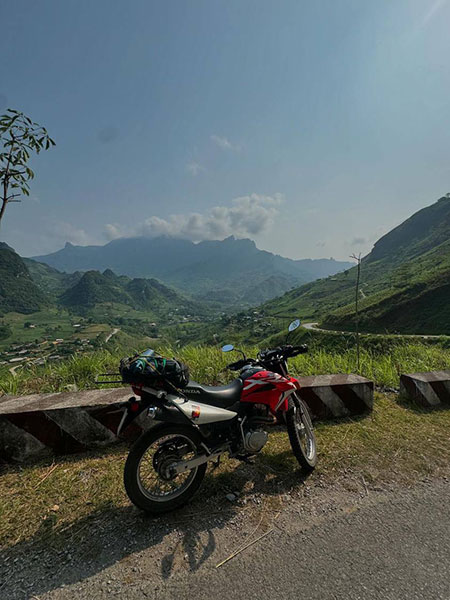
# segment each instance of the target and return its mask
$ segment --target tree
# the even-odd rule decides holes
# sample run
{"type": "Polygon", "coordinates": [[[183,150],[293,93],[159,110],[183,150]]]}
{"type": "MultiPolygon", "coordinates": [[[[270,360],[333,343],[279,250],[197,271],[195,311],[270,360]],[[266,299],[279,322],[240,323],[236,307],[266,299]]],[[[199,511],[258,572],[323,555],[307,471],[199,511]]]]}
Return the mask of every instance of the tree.
{"type": "Polygon", "coordinates": [[[47,150],[56,144],[48,134],[46,129],[33,121],[23,113],[9,108],[4,115],[0,116],[0,199],[1,203],[0,212],[0,225],[5,212],[7,204],[11,202],[20,202],[20,195],[29,196],[29,181],[34,178],[34,173],[28,165],[28,161],[32,153],[39,154],[41,150],[47,150]]]}

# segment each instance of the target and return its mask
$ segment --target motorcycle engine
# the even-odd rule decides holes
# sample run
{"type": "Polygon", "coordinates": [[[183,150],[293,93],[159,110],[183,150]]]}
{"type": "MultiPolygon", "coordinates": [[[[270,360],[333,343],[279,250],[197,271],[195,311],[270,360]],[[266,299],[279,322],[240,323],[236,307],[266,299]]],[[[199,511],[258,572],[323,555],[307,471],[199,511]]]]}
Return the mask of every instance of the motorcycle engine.
{"type": "Polygon", "coordinates": [[[255,430],[250,430],[245,433],[244,438],[244,446],[246,451],[252,453],[256,453],[260,451],[266,443],[268,439],[268,435],[267,432],[261,429],[255,430]]]}

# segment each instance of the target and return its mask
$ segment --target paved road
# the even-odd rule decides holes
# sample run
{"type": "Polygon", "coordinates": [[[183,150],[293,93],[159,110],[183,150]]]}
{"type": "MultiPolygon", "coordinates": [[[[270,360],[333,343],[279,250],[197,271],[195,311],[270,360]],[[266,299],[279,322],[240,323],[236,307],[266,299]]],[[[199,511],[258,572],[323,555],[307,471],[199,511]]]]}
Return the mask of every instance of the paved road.
{"type": "Polygon", "coordinates": [[[168,588],[161,598],[193,598],[202,599],[253,598],[260,600],[279,598],[285,599],[332,600],[338,599],[355,600],[381,599],[386,600],[450,599],[450,495],[448,485],[441,487],[403,495],[397,499],[358,510],[345,516],[317,523],[309,529],[290,527],[268,536],[250,550],[224,567],[208,572],[203,580],[198,577],[168,588]]]}
{"type": "MultiPolygon", "coordinates": [[[[378,334],[361,332],[362,335],[367,335],[383,337],[387,335],[402,338],[406,338],[437,339],[443,337],[438,335],[409,334],[378,334]]],[[[339,334],[354,335],[355,332],[332,330],[319,328],[317,322],[312,322],[310,323],[302,323],[303,327],[308,330],[314,330],[320,332],[326,333],[339,334]]]]}
{"type": "Polygon", "coordinates": [[[255,517],[260,507],[256,504],[238,510],[224,505],[224,515],[209,522],[197,503],[187,510],[193,516],[187,521],[177,512],[173,521],[143,519],[135,510],[126,511],[85,528],[82,541],[75,535],[66,539],[54,540],[41,550],[23,546],[19,554],[11,553],[6,570],[8,582],[0,591],[1,599],[78,600],[113,598],[166,600],[170,599],[227,600],[238,598],[265,600],[283,599],[322,600],[450,600],[450,491],[449,480],[425,481],[411,490],[394,487],[384,490],[363,487],[355,477],[353,493],[323,486],[321,490],[305,485],[301,494],[287,493],[282,514],[275,520],[275,511],[267,513],[255,535],[255,517]],[[271,533],[220,568],[215,566],[244,542],[272,528],[271,533]]]}

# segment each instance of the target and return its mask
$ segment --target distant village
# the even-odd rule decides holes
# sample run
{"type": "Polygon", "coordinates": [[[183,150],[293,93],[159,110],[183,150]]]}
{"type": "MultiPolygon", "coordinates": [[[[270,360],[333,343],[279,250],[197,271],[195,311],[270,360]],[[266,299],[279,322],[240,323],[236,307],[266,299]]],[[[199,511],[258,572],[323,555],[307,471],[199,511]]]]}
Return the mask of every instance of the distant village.
{"type": "MultiPolygon", "coordinates": [[[[117,319],[119,327],[110,326],[112,330],[108,333],[104,331],[89,335],[86,329],[93,324],[89,321],[77,323],[72,323],[73,333],[63,337],[56,337],[57,332],[48,332],[44,335],[37,335],[34,341],[14,342],[0,350],[0,367],[7,367],[12,374],[17,368],[26,365],[41,366],[50,361],[57,361],[79,353],[95,350],[105,343],[123,327],[125,331],[130,326],[137,330],[144,329],[144,322],[139,319],[122,319],[117,319]]],[[[189,314],[181,315],[176,308],[173,312],[169,312],[165,320],[165,325],[170,325],[205,321],[204,317],[189,314]]],[[[155,338],[159,337],[157,322],[145,322],[145,334],[155,338]]],[[[36,324],[27,320],[24,324],[24,329],[32,330],[37,328],[36,324]]]]}
{"type": "MultiPolygon", "coordinates": [[[[94,349],[96,346],[95,340],[80,337],[67,339],[61,338],[50,339],[48,335],[45,340],[41,341],[36,340],[31,342],[13,343],[2,352],[0,352],[0,365],[9,365],[14,368],[25,363],[37,366],[45,364],[46,361],[54,361],[78,353],[94,349]]],[[[26,327],[30,329],[36,328],[36,325],[32,323],[27,323],[26,327]]],[[[81,327],[81,324],[73,325],[75,331],[81,327]]]]}

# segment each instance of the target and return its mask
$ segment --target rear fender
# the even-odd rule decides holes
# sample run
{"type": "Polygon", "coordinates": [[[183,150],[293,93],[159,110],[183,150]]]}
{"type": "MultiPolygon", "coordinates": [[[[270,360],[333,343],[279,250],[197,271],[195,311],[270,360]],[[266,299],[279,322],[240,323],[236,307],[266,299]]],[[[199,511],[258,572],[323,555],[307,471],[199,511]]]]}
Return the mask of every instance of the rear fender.
{"type": "Polygon", "coordinates": [[[117,432],[118,437],[140,414],[148,408],[149,402],[145,400],[138,400],[135,396],[130,397],[128,401],[122,405],[123,409],[123,415],[118,427],[117,432]]]}

